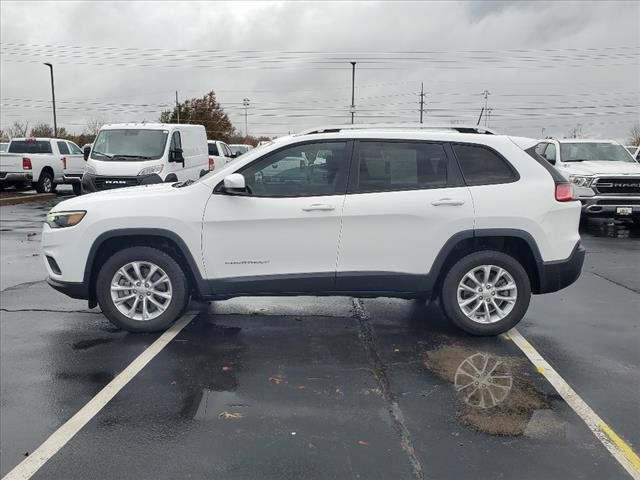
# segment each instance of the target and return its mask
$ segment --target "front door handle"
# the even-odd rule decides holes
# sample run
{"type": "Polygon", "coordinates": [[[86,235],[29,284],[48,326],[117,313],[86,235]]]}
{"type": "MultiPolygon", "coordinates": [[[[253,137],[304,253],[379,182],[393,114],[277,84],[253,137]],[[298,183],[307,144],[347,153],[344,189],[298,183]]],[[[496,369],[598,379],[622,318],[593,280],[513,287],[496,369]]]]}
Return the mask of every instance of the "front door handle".
{"type": "Polygon", "coordinates": [[[335,205],[325,204],[312,204],[302,209],[304,211],[331,211],[335,209],[335,205]]]}
{"type": "Polygon", "coordinates": [[[431,204],[435,206],[441,206],[445,205],[454,206],[460,206],[464,204],[464,200],[448,198],[440,198],[442,199],[432,201],[431,204]]]}

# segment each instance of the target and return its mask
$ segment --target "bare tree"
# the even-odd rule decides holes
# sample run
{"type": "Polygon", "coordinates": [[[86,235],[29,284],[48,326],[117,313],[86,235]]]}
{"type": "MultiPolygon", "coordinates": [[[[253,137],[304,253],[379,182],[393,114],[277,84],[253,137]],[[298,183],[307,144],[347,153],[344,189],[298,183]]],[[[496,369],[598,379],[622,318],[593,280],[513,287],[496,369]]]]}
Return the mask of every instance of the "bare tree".
{"type": "Polygon", "coordinates": [[[91,118],[87,121],[86,126],[86,133],[95,137],[100,129],[105,123],[103,119],[99,118],[91,118]]]}
{"type": "Polygon", "coordinates": [[[629,145],[638,146],[640,147],[640,123],[635,123],[631,128],[630,132],[629,133],[629,145]]]}
{"type": "Polygon", "coordinates": [[[0,142],[8,142],[10,139],[7,133],[4,129],[0,129],[0,142]]]}
{"type": "Polygon", "coordinates": [[[15,121],[11,126],[7,128],[7,134],[9,138],[13,138],[26,137],[28,130],[28,122],[15,121]]]}

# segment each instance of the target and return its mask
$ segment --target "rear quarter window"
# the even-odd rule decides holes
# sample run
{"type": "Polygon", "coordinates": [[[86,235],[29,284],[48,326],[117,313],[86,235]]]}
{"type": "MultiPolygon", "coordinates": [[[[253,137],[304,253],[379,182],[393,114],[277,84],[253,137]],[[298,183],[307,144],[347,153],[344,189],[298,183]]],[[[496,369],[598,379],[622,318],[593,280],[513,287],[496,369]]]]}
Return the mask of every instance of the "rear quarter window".
{"type": "Polygon", "coordinates": [[[463,174],[466,184],[471,186],[497,184],[513,182],[518,180],[518,173],[503,158],[494,151],[488,148],[477,145],[473,145],[453,144],[452,146],[463,174]]]}

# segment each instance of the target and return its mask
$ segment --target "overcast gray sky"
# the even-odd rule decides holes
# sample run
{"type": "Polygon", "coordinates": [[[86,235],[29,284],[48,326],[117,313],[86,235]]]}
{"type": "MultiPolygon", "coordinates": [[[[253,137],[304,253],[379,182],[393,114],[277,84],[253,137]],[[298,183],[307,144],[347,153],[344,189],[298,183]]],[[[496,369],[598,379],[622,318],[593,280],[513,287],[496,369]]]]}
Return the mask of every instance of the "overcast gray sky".
{"type": "Polygon", "coordinates": [[[1,124],[4,129],[15,120],[52,123],[48,69],[41,62],[54,63],[59,125],[80,134],[90,118],[111,122],[153,120],[174,101],[177,89],[182,100],[214,90],[237,129],[244,131],[243,97],[251,100],[248,112],[249,134],[277,135],[321,124],[347,123],[351,90],[351,60],[356,61],[356,120],[363,123],[419,121],[419,94],[421,81],[427,94],[425,123],[476,122],[484,101],[481,91],[489,89],[490,126],[504,133],[533,136],[565,134],[579,123],[587,135],[626,139],[631,126],[640,119],[640,2],[329,2],[95,2],[1,2],[1,124]]]}

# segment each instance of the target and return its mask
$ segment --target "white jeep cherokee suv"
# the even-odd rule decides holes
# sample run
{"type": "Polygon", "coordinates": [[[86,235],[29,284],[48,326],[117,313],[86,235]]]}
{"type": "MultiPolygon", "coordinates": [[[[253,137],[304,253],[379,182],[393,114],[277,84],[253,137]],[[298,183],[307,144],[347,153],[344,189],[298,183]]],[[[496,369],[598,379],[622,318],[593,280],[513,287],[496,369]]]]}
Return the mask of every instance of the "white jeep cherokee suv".
{"type": "Polygon", "coordinates": [[[147,185],[91,194],[61,202],[51,210],[43,227],[43,250],[50,286],[74,298],[87,299],[91,308],[97,304],[115,325],[131,331],[154,331],[166,328],[184,312],[190,297],[206,300],[262,295],[348,295],[364,297],[439,298],[445,314],[460,328],[475,335],[495,335],[511,328],[525,315],[531,295],[556,291],[576,281],[581,271],[585,252],[578,238],[580,203],[572,198],[572,186],[534,151],[536,140],[502,136],[476,127],[406,128],[349,126],[318,129],[287,137],[248,153],[228,165],[193,182],[147,185]],[[291,162],[291,157],[308,161],[291,162]]]}

